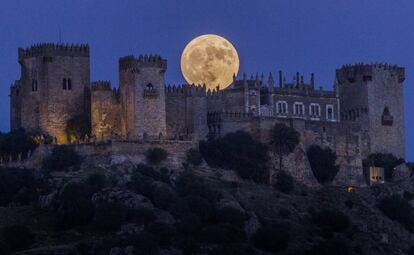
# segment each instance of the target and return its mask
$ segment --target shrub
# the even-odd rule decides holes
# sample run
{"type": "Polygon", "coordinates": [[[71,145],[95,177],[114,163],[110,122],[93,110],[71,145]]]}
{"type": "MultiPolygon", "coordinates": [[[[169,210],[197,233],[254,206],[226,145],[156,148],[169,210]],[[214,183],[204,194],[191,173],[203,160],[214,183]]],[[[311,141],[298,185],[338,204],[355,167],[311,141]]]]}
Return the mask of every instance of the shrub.
{"type": "Polygon", "coordinates": [[[292,176],[286,172],[282,170],[281,172],[280,170],[276,177],[276,182],[274,183],[274,187],[280,191],[286,193],[290,193],[294,188],[294,182],[292,176]]]}
{"type": "Polygon", "coordinates": [[[350,209],[352,209],[354,205],[354,204],[352,200],[346,200],[345,202],[345,206],[350,209]]]}
{"type": "Polygon", "coordinates": [[[186,159],[188,163],[195,166],[199,166],[202,163],[203,159],[202,155],[201,154],[198,150],[192,148],[188,150],[186,154],[186,159]]]}
{"type": "Polygon", "coordinates": [[[19,154],[21,154],[22,158],[26,158],[29,151],[34,151],[38,145],[23,129],[21,129],[5,134],[0,132],[0,157],[7,158],[10,154],[13,160],[17,159],[19,154]]]}
{"type": "Polygon", "coordinates": [[[315,215],[313,217],[313,221],[317,226],[323,230],[326,235],[330,235],[333,232],[343,232],[347,230],[350,226],[350,221],[348,217],[340,211],[337,210],[325,209],[320,211],[315,215]]]}
{"type": "Polygon", "coordinates": [[[155,222],[148,225],[147,230],[150,233],[156,238],[159,245],[163,248],[167,248],[172,244],[175,234],[175,229],[174,227],[164,223],[155,222]]]}
{"type": "Polygon", "coordinates": [[[211,202],[213,202],[219,198],[220,194],[204,181],[204,179],[188,171],[185,171],[179,176],[176,182],[176,189],[179,194],[184,197],[190,194],[194,195],[198,195],[206,199],[211,202]]]}
{"type": "Polygon", "coordinates": [[[370,154],[367,159],[365,159],[363,163],[365,168],[366,167],[372,166],[384,168],[384,173],[386,182],[387,181],[391,181],[395,167],[405,162],[404,161],[403,159],[396,158],[394,155],[390,154],[374,153],[376,154],[370,154]]]}
{"type": "Polygon", "coordinates": [[[340,255],[348,255],[352,254],[350,251],[349,245],[342,240],[340,239],[331,239],[333,240],[328,240],[313,246],[303,254],[308,255],[333,255],[331,254],[340,255]]]}
{"type": "Polygon", "coordinates": [[[12,226],[7,226],[3,229],[2,234],[3,239],[5,243],[9,246],[12,251],[18,251],[27,249],[32,245],[34,240],[34,236],[32,232],[28,227],[21,225],[10,225],[12,226]]]}
{"type": "Polygon", "coordinates": [[[145,154],[147,161],[151,164],[152,164],[156,165],[167,159],[168,154],[167,151],[161,148],[150,148],[152,149],[148,149],[145,154]]]}
{"type": "Polygon", "coordinates": [[[67,125],[66,130],[67,135],[70,139],[71,143],[77,140],[80,141],[84,139],[86,135],[90,135],[91,133],[91,126],[90,124],[91,122],[88,115],[86,114],[82,114],[75,116],[67,121],[67,125]]]}
{"type": "Polygon", "coordinates": [[[159,247],[157,238],[152,234],[147,231],[144,231],[139,234],[133,237],[133,244],[135,247],[134,251],[135,249],[137,255],[155,255],[159,254],[159,247]]]}
{"type": "Polygon", "coordinates": [[[134,210],[128,211],[127,218],[127,220],[132,221],[136,224],[139,225],[146,225],[156,220],[156,216],[153,210],[154,209],[152,209],[145,207],[140,207],[134,210]]]}
{"type": "Polygon", "coordinates": [[[27,205],[37,197],[37,193],[36,182],[33,170],[26,169],[4,168],[0,168],[0,206],[6,206],[11,202],[22,205],[27,205]]]}
{"type": "Polygon", "coordinates": [[[324,184],[332,182],[339,170],[339,166],[336,163],[336,153],[329,148],[323,149],[315,144],[308,149],[307,154],[310,165],[313,173],[315,177],[319,183],[324,184]]]}
{"type": "Polygon", "coordinates": [[[146,176],[137,171],[134,171],[132,175],[130,181],[127,183],[127,187],[131,190],[137,193],[141,194],[145,196],[150,197],[152,196],[152,184],[154,180],[153,179],[146,176]]]}
{"type": "Polygon", "coordinates": [[[254,244],[256,248],[266,251],[275,253],[283,250],[287,248],[288,244],[290,238],[289,233],[284,227],[280,226],[263,226],[257,230],[254,236],[254,244]]]}
{"type": "Polygon", "coordinates": [[[0,254],[7,255],[11,253],[11,249],[10,249],[9,245],[0,240],[0,254]]]}
{"type": "Polygon", "coordinates": [[[126,209],[122,206],[118,204],[114,203],[106,203],[99,206],[96,210],[95,217],[93,223],[95,229],[105,232],[110,231],[114,231],[118,230],[121,225],[126,219],[127,213],[126,209]]]}
{"type": "Polygon", "coordinates": [[[249,245],[244,245],[239,243],[233,244],[225,243],[227,244],[221,244],[213,248],[208,254],[211,255],[248,255],[257,254],[254,248],[249,245]]]}
{"type": "Polygon", "coordinates": [[[228,224],[220,224],[216,225],[210,225],[206,227],[203,231],[203,236],[205,240],[206,241],[210,243],[239,243],[244,242],[246,241],[246,237],[244,231],[239,227],[234,225],[228,224]]]}
{"type": "Polygon", "coordinates": [[[106,185],[108,181],[107,180],[106,176],[100,173],[93,173],[89,175],[84,182],[89,188],[90,192],[88,193],[93,194],[103,189],[106,185]]]}
{"type": "Polygon", "coordinates": [[[414,232],[414,217],[412,213],[412,208],[407,200],[398,195],[394,195],[392,196],[383,198],[378,204],[378,207],[383,213],[385,215],[391,219],[396,221],[402,224],[408,231],[414,232]]]}
{"type": "Polygon", "coordinates": [[[75,171],[79,170],[81,162],[81,158],[75,151],[71,146],[63,145],[59,146],[55,146],[52,151],[51,155],[44,160],[43,164],[43,168],[50,171],[62,171],[67,170],[70,168],[74,171],[75,171]]]}
{"type": "Polygon", "coordinates": [[[238,209],[229,206],[225,206],[217,210],[216,215],[216,217],[218,221],[223,223],[227,223],[238,226],[242,226],[244,223],[248,218],[246,214],[238,209]]]}
{"type": "Polygon", "coordinates": [[[240,177],[253,180],[257,182],[268,182],[269,172],[267,168],[267,164],[269,160],[267,147],[264,145],[254,140],[251,135],[243,131],[237,131],[233,133],[230,133],[221,138],[211,138],[206,141],[201,141],[199,145],[200,151],[206,161],[210,166],[217,167],[222,167],[236,171],[240,177]]]}
{"type": "Polygon", "coordinates": [[[404,191],[403,194],[403,198],[409,201],[413,199],[414,199],[414,194],[408,191],[404,191]]]}
{"type": "Polygon", "coordinates": [[[213,214],[213,210],[214,206],[208,200],[197,195],[190,195],[185,198],[186,202],[190,211],[191,212],[197,215],[202,221],[206,221],[210,219],[211,218],[213,214]]]}
{"type": "Polygon", "coordinates": [[[161,186],[159,186],[152,189],[152,197],[151,195],[152,200],[157,207],[163,209],[167,209],[176,201],[177,197],[176,193],[171,189],[172,188],[161,186]]]}
{"type": "Polygon", "coordinates": [[[66,229],[78,226],[87,225],[93,218],[95,211],[95,209],[90,199],[91,194],[89,188],[86,184],[82,183],[70,183],[65,186],[62,192],[60,198],[60,204],[58,210],[58,218],[57,227],[59,228],[66,229]]]}

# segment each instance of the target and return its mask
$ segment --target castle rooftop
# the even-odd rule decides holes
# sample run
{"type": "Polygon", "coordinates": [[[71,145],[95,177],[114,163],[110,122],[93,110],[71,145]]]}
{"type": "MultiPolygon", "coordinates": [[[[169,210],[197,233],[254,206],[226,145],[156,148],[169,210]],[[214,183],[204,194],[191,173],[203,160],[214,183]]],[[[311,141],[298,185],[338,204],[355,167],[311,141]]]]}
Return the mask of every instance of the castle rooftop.
{"type": "Polygon", "coordinates": [[[24,58],[29,58],[43,56],[51,57],[56,56],[72,56],[85,57],[89,57],[90,52],[88,44],[63,44],[45,43],[37,44],[25,49],[23,48],[19,48],[18,51],[19,60],[26,59],[24,58]]]}

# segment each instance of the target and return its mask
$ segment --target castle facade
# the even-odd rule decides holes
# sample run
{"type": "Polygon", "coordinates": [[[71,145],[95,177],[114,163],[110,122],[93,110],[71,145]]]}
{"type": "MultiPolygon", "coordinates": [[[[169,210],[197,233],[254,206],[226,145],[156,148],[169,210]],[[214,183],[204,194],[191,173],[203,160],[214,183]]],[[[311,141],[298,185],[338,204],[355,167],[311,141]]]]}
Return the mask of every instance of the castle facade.
{"type": "Polygon", "coordinates": [[[384,64],[360,64],[344,66],[336,70],[336,82],[332,91],[316,88],[314,74],[307,82],[298,72],[292,82],[288,82],[281,71],[274,78],[271,73],[266,77],[262,74],[248,77],[244,74],[241,80],[233,76],[233,83],[226,89],[206,90],[205,86],[187,85],[166,85],[165,76],[167,61],[158,55],[128,56],[119,59],[119,88],[115,88],[107,81],[90,81],[90,53],[88,45],[42,44],[18,50],[21,77],[10,87],[11,107],[11,130],[22,128],[30,132],[43,133],[56,137],[59,143],[66,143],[66,122],[79,114],[89,114],[91,121],[92,131],[98,140],[108,140],[115,136],[122,140],[200,140],[211,134],[218,136],[241,129],[246,130],[262,141],[266,141],[271,127],[278,121],[293,127],[301,133],[303,151],[313,143],[331,147],[336,151],[341,168],[339,179],[346,183],[362,182],[362,159],[371,153],[391,153],[404,159],[405,149],[403,87],[405,68],[384,64]]]}

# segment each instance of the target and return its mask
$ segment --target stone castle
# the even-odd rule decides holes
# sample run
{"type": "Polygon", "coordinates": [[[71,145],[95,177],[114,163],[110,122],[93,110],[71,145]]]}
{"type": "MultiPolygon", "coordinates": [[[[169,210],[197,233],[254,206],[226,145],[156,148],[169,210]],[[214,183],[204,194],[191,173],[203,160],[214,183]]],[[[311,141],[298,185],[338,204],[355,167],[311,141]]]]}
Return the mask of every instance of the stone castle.
{"type": "Polygon", "coordinates": [[[22,76],[11,87],[11,130],[23,128],[27,131],[46,134],[56,137],[58,143],[66,143],[67,139],[65,130],[67,121],[75,116],[86,113],[90,117],[93,134],[100,140],[117,139],[131,141],[154,140],[187,140],[198,141],[210,134],[218,136],[241,129],[249,132],[258,139],[266,142],[271,127],[278,121],[293,127],[301,133],[301,145],[295,155],[299,157],[305,155],[306,147],[315,144],[330,147],[336,151],[341,169],[336,179],[338,183],[357,185],[363,181],[362,170],[362,159],[372,152],[391,153],[404,159],[405,151],[403,88],[405,68],[384,64],[360,64],[344,66],[337,70],[333,92],[316,87],[313,73],[309,82],[305,82],[304,77],[297,72],[292,82],[287,82],[283,73],[279,72],[277,77],[258,75],[248,77],[244,74],[241,80],[233,76],[233,83],[226,89],[207,90],[205,86],[187,85],[166,85],[165,76],[167,61],[158,55],[128,56],[119,59],[119,88],[115,88],[107,81],[90,81],[90,51],[88,45],[41,44],[17,51],[22,76]]]}

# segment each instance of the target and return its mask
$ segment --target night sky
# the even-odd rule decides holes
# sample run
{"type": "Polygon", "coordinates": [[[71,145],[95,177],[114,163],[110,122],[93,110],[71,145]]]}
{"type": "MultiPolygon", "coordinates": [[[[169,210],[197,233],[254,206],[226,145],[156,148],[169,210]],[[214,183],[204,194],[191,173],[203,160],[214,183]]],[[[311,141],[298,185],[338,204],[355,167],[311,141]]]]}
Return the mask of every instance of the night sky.
{"type": "Polygon", "coordinates": [[[283,70],[289,81],[297,70],[305,75],[305,79],[309,79],[310,73],[315,72],[317,86],[332,88],[336,68],[344,64],[360,62],[385,62],[406,67],[405,100],[407,159],[414,160],[414,115],[409,110],[414,109],[414,90],[413,84],[414,60],[414,1],[410,0],[311,0],[254,0],[123,0],[44,0],[40,1],[26,0],[3,0],[0,6],[0,130],[9,131],[9,86],[14,80],[19,78],[19,66],[17,60],[17,48],[43,42],[59,42],[60,29],[62,42],[79,43],[88,43],[91,48],[91,80],[111,80],[114,85],[118,86],[118,58],[125,55],[145,53],[158,53],[168,60],[167,83],[183,83],[179,65],[180,55],[187,42],[199,35],[209,33],[221,35],[231,41],[238,51],[241,61],[241,72],[251,73],[262,72],[266,75],[271,71],[276,75],[278,70],[283,70]]]}

